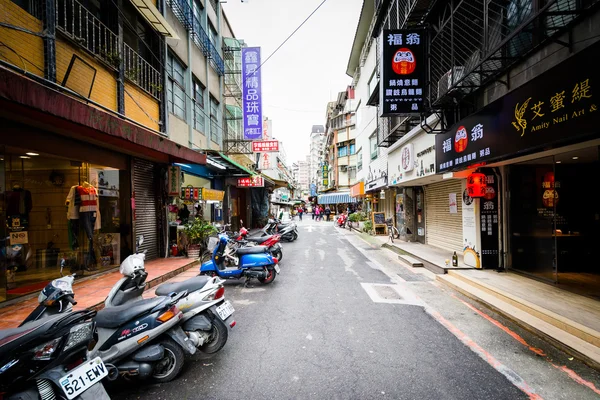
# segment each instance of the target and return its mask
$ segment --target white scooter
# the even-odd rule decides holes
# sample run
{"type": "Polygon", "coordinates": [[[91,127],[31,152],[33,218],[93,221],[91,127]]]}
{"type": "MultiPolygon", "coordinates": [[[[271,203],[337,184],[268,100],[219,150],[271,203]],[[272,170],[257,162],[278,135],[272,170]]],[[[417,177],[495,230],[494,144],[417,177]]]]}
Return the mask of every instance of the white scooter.
{"type": "MultiPolygon", "coordinates": [[[[234,309],[230,302],[225,300],[224,296],[225,290],[222,280],[217,277],[198,276],[182,282],[166,283],[159,285],[155,292],[157,296],[169,296],[175,293],[187,292],[187,295],[180,299],[177,304],[178,309],[183,312],[180,325],[193,346],[203,353],[212,354],[222,349],[228,338],[228,327],[233,328],[236,324],[232,317],[234,309]]],[[[112,289],[105,302],[105,308],[118,307],[124,307],[132,302],[141,300],[144,291],[147,274],[144,267],[144,254],[131,255],[124,263],[132,263],[128,267],[132,272],[125,275],[112,289]]]]}

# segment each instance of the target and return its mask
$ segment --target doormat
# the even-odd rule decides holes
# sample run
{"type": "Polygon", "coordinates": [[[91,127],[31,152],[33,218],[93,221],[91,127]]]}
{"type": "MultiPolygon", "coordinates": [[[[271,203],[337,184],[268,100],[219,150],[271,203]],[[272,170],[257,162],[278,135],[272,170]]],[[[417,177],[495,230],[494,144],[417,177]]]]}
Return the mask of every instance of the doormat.
{"type": "Polygon", "coordinates": [[[18,287],[13,289],[9,289],[6,294],[13,295],[21,295],[33,292],[41,291],[50,281],[45,281],[47,282],[41,282],[34,284],[18,287]]]}

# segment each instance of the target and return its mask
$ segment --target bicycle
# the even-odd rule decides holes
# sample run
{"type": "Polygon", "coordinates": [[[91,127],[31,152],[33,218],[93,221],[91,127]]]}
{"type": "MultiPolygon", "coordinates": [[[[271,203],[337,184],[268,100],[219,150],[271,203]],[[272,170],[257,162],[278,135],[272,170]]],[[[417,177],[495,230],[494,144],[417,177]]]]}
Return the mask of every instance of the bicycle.
{"type": "Polygon", "coordinates": [[[392,219],[387,219],[386,221],[387,229],[390,241],[393,243],[394,241],[394,235],[397,239],[401,236],[398,230],[393,224],[393,223],[392,219]]]}

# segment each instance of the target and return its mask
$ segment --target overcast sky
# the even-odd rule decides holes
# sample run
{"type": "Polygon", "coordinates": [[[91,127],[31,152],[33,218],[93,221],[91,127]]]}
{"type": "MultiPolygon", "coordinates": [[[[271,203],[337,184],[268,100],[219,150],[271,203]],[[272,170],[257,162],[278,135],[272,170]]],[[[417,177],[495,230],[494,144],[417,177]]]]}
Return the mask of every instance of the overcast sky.
{"type": "MultiPolygon", "coordinates": [[[[309,138],[312,125],[325,125],[326,103],[337,98],[337,93],[346,89],[352,80],[345,73],[359,17],[362,0],[328,0],[297,33],[262,66],[263,115],[273,120],[273,135],[284,143],[288,164],[304,159],[309,151],[309,138]]],[[[261,56],[264,61],[312,11],[320,4],[322,0],[248,0],[244,4],[239,0],[228,0],[222,5],[237,38],[242,39],[251,47],[261,47],[261,56]]]]}

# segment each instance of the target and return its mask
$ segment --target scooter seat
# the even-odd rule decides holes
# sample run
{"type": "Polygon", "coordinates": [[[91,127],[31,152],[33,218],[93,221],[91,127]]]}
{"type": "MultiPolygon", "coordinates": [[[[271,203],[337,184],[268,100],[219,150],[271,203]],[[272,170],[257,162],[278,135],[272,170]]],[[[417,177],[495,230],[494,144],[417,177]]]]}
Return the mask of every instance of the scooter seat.
{"type": "Polygon", "coordinates": [[[96,316],[96,323],[99,328],[116,328],[139,315],[143,314],[151,310],[163,302],[166,299],[162,296],[149,299],[145,299],[132,302],[119,306],[105,308],[99,311],[96,316]]]}
{"type": "Polygon", "coordinates": [[[269,236],[255,237],[247,237],[245,238],[248,242],[249,241],[256,243],[260,243],[259,244],[264,242],[271,238],[272,238],[273,235],[267,235],[269,236]]]}
{"type": "Polygon", "coordinates": [[[252,254],[267,253],[267,247],[265,246],[251,246],[249,247],[244,247],[237,250],[237,254],[240,255],[252,254]]]}
{"type": "Polygon", "coordinates": [[[159,286],[158,287],[155,292],[157,296],[164,296],[168,295],[173,292],[177,293],[185,291],[188,291],[188,293],[198,290],[205,286],[206,284],[211,278],[206,276],[199,276],[188,279],[182,282],[166,283],[159,286]]]}
{"type": "Polygon", "coordinates": [[[8,354],[23,344],[34,338],[42,335],[46,332],[59,320],[69,315],[66,314],[59,314],[28,322],[18,328],[6,329],[0,331],[0,349],[3,353],[8,354]]]}

